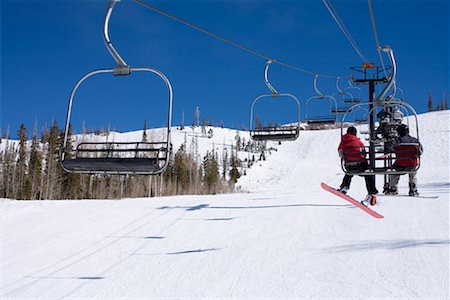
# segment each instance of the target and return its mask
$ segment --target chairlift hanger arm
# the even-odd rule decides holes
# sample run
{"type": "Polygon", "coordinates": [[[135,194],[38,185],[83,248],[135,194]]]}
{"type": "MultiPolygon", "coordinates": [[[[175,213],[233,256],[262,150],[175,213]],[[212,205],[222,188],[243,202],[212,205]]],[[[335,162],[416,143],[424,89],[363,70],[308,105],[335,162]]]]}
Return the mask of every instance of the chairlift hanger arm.
{"type": "Polygon", "coordinates": [[[319,76],[317,73],[314,77],[314,84],[313,82],[315,92],[316,92],[319,97],[322,98],[324,97],[324,95],[319,89],[317,83],[319,76]]]}
{"type": "Polygon", "coordinates": [[[269,67],[273,60],[267,60],[265,64],[264,73],[264,80],[267,87],[268,87],[272,94],[276,95],[279,94],[278,92],[273,86],[270,82],[268,76],[269,67]]]}
{"type": "Polygon", "coordinates": [[[375,102],[379,102],[383,100],[387,93],[395,84],[397,70],[396,63],[393,51],[391,47],[389,46],[384,46],[382,49],[383,52],[388,53],[391,64],[393,69],[392,72],[391,76],[387,85],[375,100],[375,102]]]}
{"type": "Polygon", "coordinates": [[[110,39],[109,34],[109,22],[114,8],[116,4],[122,0],[109,0],[105,16],[103,28],[103,37],[104,43],[107,49],[117,64],[117,67],[115,67],[114,75],[129,75],[131,71],[129,66],[120,55],[113,45],[110,39]]]}
{"type": "Polygon", "coordinates": [[[334,97],[336,95],[343,95],[343,98],[345,95],[349,95],[351,101],[353,102],[354,97],[353,96],[350,92],[344,90],[343,91],[339,85],[339,81],[341,78],[342,77],[337,77],[335,87],[336,85],[337,92],[332,95],[334,97]]]}

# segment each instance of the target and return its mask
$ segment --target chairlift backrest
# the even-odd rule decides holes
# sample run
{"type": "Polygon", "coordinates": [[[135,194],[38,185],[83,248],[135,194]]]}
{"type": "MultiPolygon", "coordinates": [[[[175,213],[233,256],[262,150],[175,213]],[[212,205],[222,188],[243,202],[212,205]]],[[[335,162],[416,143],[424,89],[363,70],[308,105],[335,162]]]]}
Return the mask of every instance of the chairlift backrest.
{"type": "Polygon", "coordinates": [[[413,168],[417,167],[419,163],[420,150],[420,145],[416,143],[404,143],[394,146],[394,151],[396,155],[396,160],[395,165],[399,167],[409,168],[413,168]]]}

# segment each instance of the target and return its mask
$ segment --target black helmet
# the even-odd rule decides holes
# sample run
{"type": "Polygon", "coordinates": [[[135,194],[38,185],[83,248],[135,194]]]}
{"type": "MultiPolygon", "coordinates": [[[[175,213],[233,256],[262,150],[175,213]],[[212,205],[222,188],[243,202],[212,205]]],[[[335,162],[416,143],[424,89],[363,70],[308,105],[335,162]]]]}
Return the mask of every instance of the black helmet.
{"type": "Polygon", "coordinates": [[[349,128],[348,126],[347,133],[347,134],[351,134],[355,136],[357,135],[357,129],[355,127],[351,126],[349,128]]]}
{"type": "Polygon", "coordinates": [[[409,134],[409,129],[407,125],[403,124],[399,125],[396,129],[396,130],[399,136],[407,136],[405,135],[409,134]]]}

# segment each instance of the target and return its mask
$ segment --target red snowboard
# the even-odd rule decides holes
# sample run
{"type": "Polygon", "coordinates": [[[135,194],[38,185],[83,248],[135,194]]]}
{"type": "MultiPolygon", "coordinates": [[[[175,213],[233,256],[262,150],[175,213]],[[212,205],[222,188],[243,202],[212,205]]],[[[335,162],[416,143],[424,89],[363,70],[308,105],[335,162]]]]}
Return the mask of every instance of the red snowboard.
{"type": "Polygon", "coordinates": [[[356,206],[366,212],[372,216],[376,218],[384,218],[384,217],[368,207],[365,206],[358,201],[349,196],[344,194],[324,183],[321,183],[321,187],[326,190],[340,197],[356,206]]]}

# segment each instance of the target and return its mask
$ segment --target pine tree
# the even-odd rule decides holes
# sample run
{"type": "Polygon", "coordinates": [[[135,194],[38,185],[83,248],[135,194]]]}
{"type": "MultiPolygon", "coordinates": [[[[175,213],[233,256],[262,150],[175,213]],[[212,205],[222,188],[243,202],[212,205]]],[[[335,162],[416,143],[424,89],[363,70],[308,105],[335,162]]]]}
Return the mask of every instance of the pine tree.
{"type": "Polygon", "coordinates": [[[236,151],[240,151],[241,149],[241,138],[238,130],[236,133],[235,139],[235,143],[236,151]]]}
{"type": "Polygon", "coordinates": [[[182,144],[175,155],[173,165],[173,169],[174,175],[176,179],[176,189],[175,194],[182,194],[187,192],[190,184],[189,168],[187,160],[187,155],[185,149],[186,145],[182,144]]]}
{"type": "Polygon", "coordinates": [[[15,181],[16,187],[15,192],[17,199],[30,199],[31,195],[31,185],[29,179],[27,175],[28,174],[27,155],[27,130],[23,124],[21,124],[18,132],[19,142],[19,153],[16,170],[15,181]]]}
{"type": "MultiPolygon", "coordinates": [[[[63,172],[59,162],[59,158],[58,156],[57,167],[57,171],[59,175],[60,180],[61,192],[58,198],[67,199],[78,199],[82,197],[81,184],[81,174],[76,174],[63,172]]],[[[72,159],[74,156],[74,152],[72,140],[72,128],[70,124],[69,125],[66,145],[65,152],[65,159],[72,159]]],[[[64,139],[64,135],[61,131],[60,140],[60,144],[58,148],[62,147],[63,137],[64,139]]]]}
{"type": "Polygon", "coordinates": [[[258,113],[256,113],[255,116],[255,123],[254,128],[257,129],[261,127],[260,119],[258,113]]]}
{"type": "Polygon", "coordinates": [[[222,181],[226,181],[226,179],[228,171],[228,163],[229,165],[228,157],[228,153],[226,149],[224,148],[223,152],[222,163],[222,181]]]}
{"type": "Polygon", "coordinates": [[[147,120],[144,120],[144,124],[143,133],[142,142],[145,142],[143,143],[147,142],[147,120]]]}
{"type": "Polygon", "coordinates": [[[58,125],[56,121],[53,121],[50,131],[48,134],[47,143],[46,155],[45,160],[46,163],[45,168],[45,174],[44,199],[54,199],[59,196],[60,172],[58,172],[59,149],[60,147],[60,138],[58,125]]]}
{"type": "Polygon", "coordinates": [[[218,163],[214,150],[211,152],[208,151],[203,161],[203,169],[204,175],[203,180],[206,186],[208,194],[213,194],[217,193],[218,189],[219,179],[220,179],[219,172],[218,163]]]}
{"type": "Polygon", "coordinates": [[[184,111],[182,111],[182,116],[181,125],[180,129],[183,130],[184,130],[185,126],[184,117],[184,111]]]}
{"type": "Polygon", "coordinates": [[[428,111],[433,111],[432,95],[430,90],[428,93],[428,111]]]}
{"type": "Polygon", "coordinates": [[[443,106],[443,110],[448,110],[448,102],[447,91],[445,91],[444,94],[443,106]]]}
{"type": "Polygon", "coordinates": [[[206,136],[206,132],[207,120],[206,118],[203,118],[202,123],[201,129],[202,135],[202,137],[205,137],[206,136]]]}
{"type": "Polygon", "coordinates": [[[41,184],[42,180],[42,161],[43,157],[39,141],[37,137],[37,127],[35,126],[33,133],[31,148],[29,166],[29,175],[31,183],[31,199],[40,199],[42,190],[41,184]]]}
{"type": "Polygon", "coordinates": [[[240,164],[239,160],[237,156],[233,151],[230,160],[230,170],[229,174],[230,178],[229,181],[231,185],[234,185],[240,177],[241,175],[238,168],[239,168],[240,164]]]}
{"type": "Polygon", "coordinates": [[[14,148],[14,145],[9,143],[8,137],[8,133],[5,139],[6,139],[6,143],[3,154],[2,163],[2,178],[3,184],[0,188],[1,188],[1,193],[2,197],[7,198],[14,198],[13,187],[15,170],[16,152],[14,148]]]}

